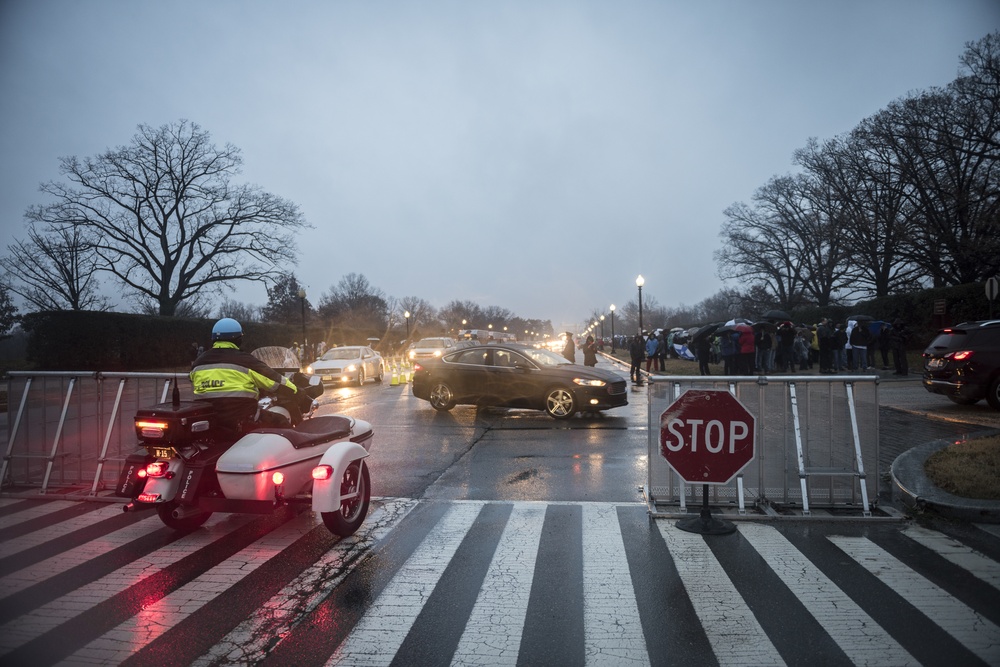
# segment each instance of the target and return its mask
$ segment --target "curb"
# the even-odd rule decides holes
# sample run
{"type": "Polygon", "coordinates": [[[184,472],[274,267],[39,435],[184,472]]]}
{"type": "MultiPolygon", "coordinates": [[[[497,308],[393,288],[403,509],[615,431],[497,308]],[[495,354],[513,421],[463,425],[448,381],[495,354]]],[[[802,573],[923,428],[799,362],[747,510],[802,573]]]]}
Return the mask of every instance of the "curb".
{"type": "MultiPolygon", "coordinates": [[[[924,464],[929,456],[955,442],[949,439],[933,441],[915,446],[899,455],[889,468],[893,484],[893,497],[908,507],[917,511],[931,510],[940,515],[965,521],[973,521],[983,523],[1000,523],[1000,500],[970,499],[954,495],[938,488],[929,480],[924,471],[924,464]]],[[[1000,430],[992,433],[977,434],[978,437],[1000,434],[1000,430]]]]}

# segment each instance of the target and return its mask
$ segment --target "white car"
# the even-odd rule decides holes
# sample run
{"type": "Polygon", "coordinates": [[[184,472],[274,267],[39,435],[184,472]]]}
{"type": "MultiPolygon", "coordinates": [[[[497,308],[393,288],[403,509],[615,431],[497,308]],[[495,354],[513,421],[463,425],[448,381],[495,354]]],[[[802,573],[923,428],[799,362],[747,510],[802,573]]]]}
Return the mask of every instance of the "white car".
{"type": "Polygon", "coordinates": [[[439,358],[443,354],[456,346],[455,339],[448,337],[433,337],[422,339],[412,345],[407,354],[409,360],[414,361],[423,360],[431,358],[439,358]]]}
{"type": "Polygon", "coordinates": [[[376,382],[382,383],[385,372],[384,362],[380,355],[369,347],[365,346],[345,346],[330,349],[305,369],[307,374],[319,376],[323,383],[340,384],[352,383],[360,386],[364,384],[367,378],[374,378],[376,382]]]}

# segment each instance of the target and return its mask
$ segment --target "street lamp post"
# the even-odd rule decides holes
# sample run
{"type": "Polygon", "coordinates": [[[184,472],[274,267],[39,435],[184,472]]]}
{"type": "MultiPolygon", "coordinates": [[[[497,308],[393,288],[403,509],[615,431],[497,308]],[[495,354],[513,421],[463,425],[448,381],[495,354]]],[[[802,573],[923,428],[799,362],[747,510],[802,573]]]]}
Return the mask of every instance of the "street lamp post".
{"type": "Polygon", "coordinates": [[[614,314],[616,307],[614,304],[610,304],[611,322],[612,346],[611,351],[613,355],[615,352],[615,342],[614,319],[614,314]]]}
{"type": "Polygon", "coordinates": [[[305,315],[305,305],[306,291],[304,287],[300,287],[297,294],[300,299],[301,311],[302,337],[303,340],[301,350],[302,350],[301,357],[301,362],[305,361],[306,338],[305,315]]]}
{"type": "Polygon", "coordinates": [[[644,277],[640,274],[635,281],[638,288],[639,323],[639,332],[641,336],[643,332],[643,319],[642,296],[642,288],[644,284],[644,277]]]}
{"type": "Polygon", "coordinates": [[[406,339],[408,343],[410,336],[410,325],[409,321],[411,314],[408,310],[404,312],[404,317],[406,321],[406,339]]]}

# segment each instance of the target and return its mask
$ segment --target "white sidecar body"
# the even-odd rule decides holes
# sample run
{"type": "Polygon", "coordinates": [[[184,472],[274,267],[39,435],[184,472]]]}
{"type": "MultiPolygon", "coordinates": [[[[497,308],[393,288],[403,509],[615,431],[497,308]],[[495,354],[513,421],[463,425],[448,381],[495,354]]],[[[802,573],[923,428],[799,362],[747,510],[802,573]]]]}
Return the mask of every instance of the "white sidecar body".
{"type": "MultiPolygon", "coordinates": [[[[217,478],[222,492],[227,500],[273,502],[278,498],[289,499],[313,491],[312,471],[329,451],[332,457],[350,462],[367,456],[373,440],[373,428],[368,422],[341,415],[317,416],[303,421],[295,428],[264,428],[247,434],[226,451],[219,459],[216,465],[217,478]],[[275,473],[282,473],[276,479],[275,473]]],[[[339,502],[339,498],[329,498],[323,503],[324,507],[339,502]]],[[[336,487],[326,493],[337,493],[336,487]]]]}

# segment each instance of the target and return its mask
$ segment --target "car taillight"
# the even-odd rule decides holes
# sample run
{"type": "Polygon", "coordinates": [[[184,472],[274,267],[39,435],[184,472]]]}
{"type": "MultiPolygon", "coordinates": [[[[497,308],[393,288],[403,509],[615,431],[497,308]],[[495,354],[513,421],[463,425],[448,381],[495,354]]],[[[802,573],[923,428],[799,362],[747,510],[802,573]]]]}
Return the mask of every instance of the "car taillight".
{"type": "Polygon", "coordinates": [[[149,464],[145,467],[145,472],[148,477],[164,477],[168,476],[169,468],[169,463],[165,461],[156,461],[149,464]]]}
{"type": "Polygon", "coordinates": [[[972,356],[974,352],[970,350],[964,350],[962,351],[958,351],[952,352],[947,354],[946,357],[954,361],[963,361],[968,359],[972,356]]]}
{"type": "Polygon", "coordinates": [[[422,366],[417,362],[416,361],[413,365],[413,369],[414,371],[418,371],[423,370],[422,366]]]}
{"type": "Polygon", "coordinates": [[[327,465],[321,465],[313,468],[312,473],[312,479],[321,481],[330,479],[333,474],[333,470],[331,466],[327,465]]]}

